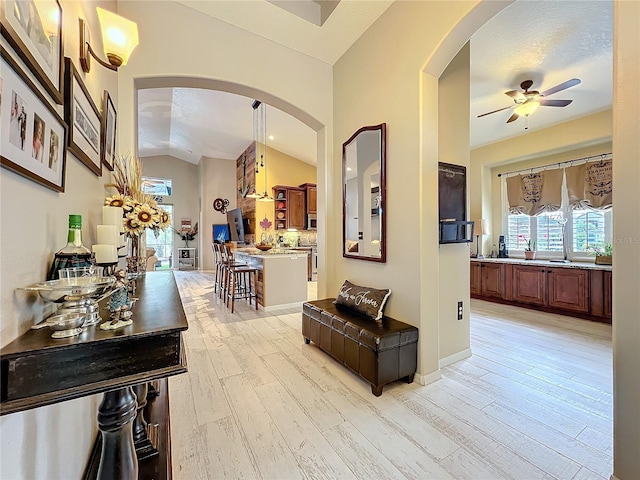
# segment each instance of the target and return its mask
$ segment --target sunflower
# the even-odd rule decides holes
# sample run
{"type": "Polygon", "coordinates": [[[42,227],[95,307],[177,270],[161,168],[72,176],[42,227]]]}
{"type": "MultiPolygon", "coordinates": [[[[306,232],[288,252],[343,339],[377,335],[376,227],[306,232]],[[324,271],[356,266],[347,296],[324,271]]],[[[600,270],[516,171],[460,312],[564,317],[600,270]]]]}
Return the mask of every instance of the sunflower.
{"type": "Polygon", "coordinates": [[[134,213],[130,213],[125,216],[124,221],[124,230],[128,237],[141,235],[144,231],[144,227],[138,221],[137,217],[134,213]]]}
{"type": "Polygon", "coordinates": [[[160,221],[160,216],[158,212],[147,204],[142,204],[135,207],[131,215],[133,215],[142,228],[150,228],[156,225],[160,221]]]}
{"type": "Polygon", "coordinates": [[[114,193],[111,197],[107,197],[105,200],[105,206],[120,207],[124,207],[124,206],[128,197],[126,197],[118,193],[114,193]]]}
{"type": "Polygon", "coordinates": [[[159,218],[157,227],[161,230],[165,230],[169,227],[171,222],[171,218],[169,214],[163,209],[162,208],[158,208],[158,210],[159,218]]]}

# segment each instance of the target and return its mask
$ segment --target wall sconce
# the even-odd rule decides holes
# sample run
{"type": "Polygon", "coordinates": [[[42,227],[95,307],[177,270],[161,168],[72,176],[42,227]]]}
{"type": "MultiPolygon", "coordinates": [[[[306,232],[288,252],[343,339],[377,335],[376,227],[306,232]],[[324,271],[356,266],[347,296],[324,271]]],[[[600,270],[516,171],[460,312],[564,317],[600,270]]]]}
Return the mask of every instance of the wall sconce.
{"type": "Polygon", "coordinates": [[[137,24],[118,15],[97,6],[97,11],[102,33],[103,47],[108,63],[98,57],[90,44],[89,30],[86,21],[79,19],[80,27],[80,63],[83,71],[87,73],[90,71],[90,54],[101,65],[116,72],[119,67],[126,64],[130,55],[133,50],[139,43],[138,36],[137,24]]]}

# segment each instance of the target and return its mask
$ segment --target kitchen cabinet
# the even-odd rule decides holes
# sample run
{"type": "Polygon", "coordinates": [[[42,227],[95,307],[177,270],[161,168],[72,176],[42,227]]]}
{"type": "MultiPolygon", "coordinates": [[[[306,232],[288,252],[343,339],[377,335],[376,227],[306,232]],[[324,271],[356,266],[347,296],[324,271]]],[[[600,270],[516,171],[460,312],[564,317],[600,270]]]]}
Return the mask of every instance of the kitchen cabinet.
{"type": "Polygon", "coordinates": [[[591,314],[601,316],[606,319],[610,319],[612,315],[612,309],[611,305],[612,295],[612,271],[594,270],[590,271],[590,282],[589,289],[590,295],[589,299],[590,311],[591,314]]]}
{"type": "Polygon", "coordinates": [[[604,282],[603,286],[604,292],[604,310],[603,314],[605,318],[612,319],[612,271],[604,271],[604,282]]]}
{"type": "Polygon", "coordinates": [[[504,269],[502,265],[498,264],[487,264],[476,262],[472,262],[470,268],[471,279],[470,294],[485,297],[494,297],[501,298],[503,295],[503,290],[504,280],[503,282],[504,269]]]}
{"type": "Polygon", "coordinates": [[[306,183],[299,186],[304,189],[306,193],[306,197],[305,201],[306,205],[306,214],[317,214],[317,188],[316,184],[306,183]]]}
{"type": "Polygon", "coordinates": [[[273,187],[275,222],[275,230],[295,229],[302,230],[305,226],[305,200],[306,190],[301,188],[277,185],[273,187]]]}
{"type": "Polygon", "coordinates": [[[583,313],[589,313],[589,271],[584,269],[566,268],[552,268],[534,265],[530,266],[520,265],[513,265],[513,301],[543,306],[583,313]]]}
{"type": "Polygon", "coordinates": [[[546,267],[538,266],[512,265],[512,295],[515,302],[537,305],[545,305],[547,294],[547,280],[546,267]]]}
{"type": "Polygon", "coordinates": [[[288,191],[288,206],[287,204],[288,212],[288,228],[294,228],[302,231],[305,227],[305,190],[298,188],[290,188],[288,191]]]}
{"type": "Polygon", "coordinates": [[[535,261],[529,262],[508,259],[506,260],[472,260],[470,267],[470,292],[472,297],[519,306],[538,309],[543,311],[574,316],[602,322],[611,323],[612,271],[592,266],[581,268],[575,265],[560,267],[545,261],[535,261]]]}
{"type": "Polygon", "coordinates": [[[547,304],[551,307],[583,313],[589,313],[589,274],[588,270],[568,268],[547,268],[548,283],[548,299],[547,304]]]}

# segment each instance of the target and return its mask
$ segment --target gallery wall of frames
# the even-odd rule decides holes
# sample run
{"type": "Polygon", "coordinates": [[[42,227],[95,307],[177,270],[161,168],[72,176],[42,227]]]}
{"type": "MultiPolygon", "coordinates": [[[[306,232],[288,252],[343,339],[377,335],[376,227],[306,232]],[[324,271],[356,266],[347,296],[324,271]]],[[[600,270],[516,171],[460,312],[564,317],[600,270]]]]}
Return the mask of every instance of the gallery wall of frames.
{"type": "Polygon", "coordinates": [[[116,150],[117,114],[110,92],[105,89],[97,105],[89,92],[82,75],[76,67],[73,59],[64,56],[62,40],[62,21],[74,21],[66,18],[58,0],[31,2],[12,0],[3,0],[0,6],[0,20],[4,42],[1,47],[0,82],[0,162],[3,167],[55,191],[64,192],[67,155],[69,151],[97,176],[102,176],[104,170],[113,170],[113,161],[116,150]],[[63,106],[63,116],[59,112],[59,106],[63,106]]]}

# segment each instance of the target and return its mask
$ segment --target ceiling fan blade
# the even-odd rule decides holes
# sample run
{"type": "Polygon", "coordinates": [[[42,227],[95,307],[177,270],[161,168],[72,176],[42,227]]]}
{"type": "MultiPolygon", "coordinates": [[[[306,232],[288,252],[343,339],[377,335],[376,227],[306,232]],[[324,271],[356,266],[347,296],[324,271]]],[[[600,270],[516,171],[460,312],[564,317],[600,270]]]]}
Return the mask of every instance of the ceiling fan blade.
{"type": "Polygon", "coordinates": [[[510,123],[514,121],[519,118],[519,115],[517,113],[513,113],[511,117],[508,119],[506,123],[510,123]]]}
{"type": "Polygon", "coordinates": [[[571,104],[573,100],[546,100],[544,99],[540,101],[540,105],[543,106],[561,107],[565,107],[570,104],[571,104]]]}
{"type": "Polygon", "coordinates": [[[509,106],[502,108],[489,112],[480,115],[479,114],[477,118],[483,117],[491,114],[495,113],[512,108],[515,105],[510,105],[512,106],[509,106]]]}
{"type": "Polygon", "coordinates": [[[569,88],[581,83],[580,79],[575,78],[564,82],[558,85],[540,93],[541,96],[547,96],[569,88]]]}
{"type": "Polygon", "coordinates": [[[515,100],[523,100],[525,99],[525,95],[521,92],[516,90],[511,90],[504,93],[509,96],[515,100]]]}

